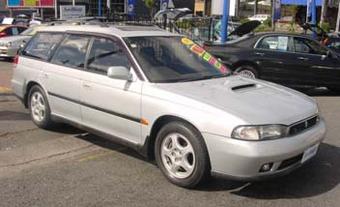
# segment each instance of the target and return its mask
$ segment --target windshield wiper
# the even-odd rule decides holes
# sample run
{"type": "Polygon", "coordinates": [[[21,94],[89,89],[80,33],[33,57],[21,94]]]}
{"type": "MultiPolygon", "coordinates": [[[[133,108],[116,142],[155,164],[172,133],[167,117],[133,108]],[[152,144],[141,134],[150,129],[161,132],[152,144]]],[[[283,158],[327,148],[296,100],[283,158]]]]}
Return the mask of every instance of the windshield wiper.
{"type": "Polygon", "coordinates": [[[206,75],[198,77],[192,77],[182,78],[170,80],[166,81],[168,82],[185,82],[196,81],[209,79],[218,78],[226,77],[231,75],[231,73],[228,73],[224,74],[220,74],[206,75]]]}

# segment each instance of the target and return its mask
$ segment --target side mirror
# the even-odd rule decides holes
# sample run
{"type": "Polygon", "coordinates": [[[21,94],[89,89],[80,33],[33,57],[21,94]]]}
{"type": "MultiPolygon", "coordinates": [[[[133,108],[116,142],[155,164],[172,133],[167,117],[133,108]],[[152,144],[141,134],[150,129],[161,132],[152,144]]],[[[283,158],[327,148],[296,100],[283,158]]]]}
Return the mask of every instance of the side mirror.
{"type": "Polygon", "coordinates": [[[133,79],[132,75],[127,67],[121,66],[111,66],[113,67],[109,67],[107,72],[107,76],[114,79],[119,79],[123,80],[132,81],[133,79]]]}

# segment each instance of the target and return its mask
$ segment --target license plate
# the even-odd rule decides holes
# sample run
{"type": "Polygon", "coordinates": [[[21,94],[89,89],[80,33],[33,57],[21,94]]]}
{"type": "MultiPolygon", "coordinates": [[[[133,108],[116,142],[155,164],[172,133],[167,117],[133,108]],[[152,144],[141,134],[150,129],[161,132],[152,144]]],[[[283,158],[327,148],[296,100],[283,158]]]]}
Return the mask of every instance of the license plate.
{"type": "Polygon", "coordinates": [[[317,154],[319,144],[317,144],[313,146],[304,151],[303,157],[302,158],[301,163],[303,163],[311,158],[316,155],[316,152],[317,154]]]}

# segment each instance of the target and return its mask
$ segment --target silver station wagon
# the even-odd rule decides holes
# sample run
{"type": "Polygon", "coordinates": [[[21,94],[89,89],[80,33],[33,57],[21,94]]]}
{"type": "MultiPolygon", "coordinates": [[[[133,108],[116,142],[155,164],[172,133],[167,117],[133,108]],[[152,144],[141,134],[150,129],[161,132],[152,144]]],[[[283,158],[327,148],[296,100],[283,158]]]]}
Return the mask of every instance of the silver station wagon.
{"type": "Polygon", "coordinates": [[[65,122],[129,146],[146,156],[155,159],[161,171],[169,181],[179,186],[192,188],[211,175],[240,180],[254,180],[286,174],[299,167],[315,155],[326,131],[323,119],[319,116],[317,104],[309,97],[293,90],[268,82],[232,75],[226,66],[188,38],[167,32],[152,26],[87,25],[69,26],[62,25],[45,27],[29,41],[16,58],[12,86],[15,93],[29,109],[33,123],[42,128],[51,128],[54,122],[65,122]]]}

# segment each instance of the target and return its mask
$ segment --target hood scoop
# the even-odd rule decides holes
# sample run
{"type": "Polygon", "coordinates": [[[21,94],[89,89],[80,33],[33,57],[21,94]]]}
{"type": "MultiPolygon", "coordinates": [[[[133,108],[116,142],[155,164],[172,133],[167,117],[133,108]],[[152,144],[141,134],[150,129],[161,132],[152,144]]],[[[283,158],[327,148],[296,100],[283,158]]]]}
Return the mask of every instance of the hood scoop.
{"type": "Polygon", "coordinates": [[[242,84],[244,85],[233,86],[231,89],[232,91],[236,91],[250,88],[256,87],[256,84],[242,84]]]}

